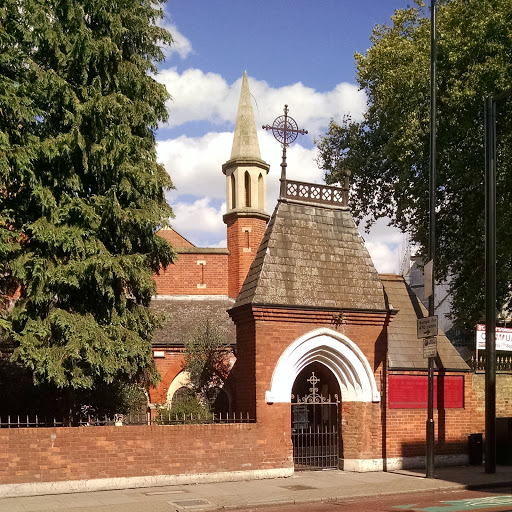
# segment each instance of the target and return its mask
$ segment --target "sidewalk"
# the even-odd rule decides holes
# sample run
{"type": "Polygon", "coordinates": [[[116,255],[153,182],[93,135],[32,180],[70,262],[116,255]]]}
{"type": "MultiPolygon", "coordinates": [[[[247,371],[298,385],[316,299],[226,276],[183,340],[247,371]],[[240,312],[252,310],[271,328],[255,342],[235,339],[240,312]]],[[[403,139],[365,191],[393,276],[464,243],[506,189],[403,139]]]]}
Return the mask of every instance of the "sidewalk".
{"type": "Polygon", "coordinates": [[[346,498],[442,489],[468,488],[512,484],[512,466],[499,466],[496,474],[486,474],[483,467],[456,467],[440,468],[436,470],[434,479],[425,479],[424,470],[383,472],[353,473],[338,471],[296,472],[293,477],[264,480],[199,484],[68,494],[0,499],[0,512],[36,512],[57,511],[88,512],[167,512],[205,511],[223,509],[234,509],[264,505],[287,504],[302,502],[327,501],[346,498]]]}

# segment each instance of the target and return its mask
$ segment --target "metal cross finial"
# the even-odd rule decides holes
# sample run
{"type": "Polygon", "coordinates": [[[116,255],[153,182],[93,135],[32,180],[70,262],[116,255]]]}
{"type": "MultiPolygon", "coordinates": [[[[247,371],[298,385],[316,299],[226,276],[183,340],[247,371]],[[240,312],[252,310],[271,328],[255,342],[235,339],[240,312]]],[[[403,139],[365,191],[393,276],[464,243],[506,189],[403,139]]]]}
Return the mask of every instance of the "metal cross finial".
{"type": "Polygon", "coordinates": [[[286,169],[287,165],[286,160],[286,149],[288,145],[295,141],[299,133],[300,134],[307,134],[309,131],[302,129],[298,129],[298,125],[294,119],[288,116],[288,105],[284,105],[284,116],[280,116],[275,119],[272,126],[267,124],[261,127],[266,130],[271,130],[274,136],[281,144],[283,148],[281,168],[281,178],[280,197],[284,197],[285,193],[286,173],[286,169]]]}
{"type": "Polygon", "coordinates": [[[312,376],[306,380],[311,383],[313,387],[309,389],[311,391],[313,399],[314,399],[318,390],[318,389],[316,386],[316,385],[320,380],[315,376],[314,372],[312,372],[312,376]]]}

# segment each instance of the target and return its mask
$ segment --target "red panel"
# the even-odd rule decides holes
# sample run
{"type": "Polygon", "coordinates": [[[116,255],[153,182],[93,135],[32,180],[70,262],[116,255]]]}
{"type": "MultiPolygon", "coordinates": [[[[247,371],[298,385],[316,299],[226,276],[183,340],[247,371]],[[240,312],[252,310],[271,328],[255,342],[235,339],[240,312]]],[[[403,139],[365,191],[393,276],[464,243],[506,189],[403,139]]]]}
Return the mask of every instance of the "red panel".
{"type": "MultiPolygon", "coordinates": [[[[428,377],[419,375],[389,375],[388,379],[389,383],[388,392],[388,404],[389,408],[427,408],[428,394],[428,377]]],[[[438,392],[438,378],[434,376],[434,407],[437,408],[438,401],[441,408],[463,408],[464,404],[464,376],[460,376],[443,376],[439,377],[441,385],[438,392]]]]}

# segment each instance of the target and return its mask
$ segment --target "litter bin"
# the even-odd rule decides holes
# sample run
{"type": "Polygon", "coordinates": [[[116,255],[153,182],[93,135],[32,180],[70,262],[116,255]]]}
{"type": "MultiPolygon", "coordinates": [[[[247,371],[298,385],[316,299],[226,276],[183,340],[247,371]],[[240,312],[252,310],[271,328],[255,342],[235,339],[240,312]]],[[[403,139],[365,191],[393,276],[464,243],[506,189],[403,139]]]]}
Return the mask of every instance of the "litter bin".
{"type": "Polygon", "coordinates": [[[482,466],[483,442],[483,433],[473,433],[468,436],[469,460],[469,464],[473,466],[482,466]]]}

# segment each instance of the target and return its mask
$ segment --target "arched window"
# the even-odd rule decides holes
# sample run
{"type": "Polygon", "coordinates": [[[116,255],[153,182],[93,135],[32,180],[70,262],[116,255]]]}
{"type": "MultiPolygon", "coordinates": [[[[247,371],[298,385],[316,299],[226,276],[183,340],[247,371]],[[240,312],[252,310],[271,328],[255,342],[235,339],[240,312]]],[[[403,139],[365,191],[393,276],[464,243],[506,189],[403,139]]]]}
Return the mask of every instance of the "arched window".
{"type": "Polygon", "coordinates": [[[236,208],[236,188],[235,177],[232,173],[230,180],[231,190],[231,208],[234,209],[236,208]]]}
{"type": "Polygon", "coordinates": [[[247,170],[245,173],[245,178],[244,182],[245,188],[244,186],[245,194],[245,206],[247,207],[251,207],[251,191],[250,176],[247,170]]]}
{"type": "Polygon", "coordinates": [[[258,208],[263,210],[264,208],[265,210],[264,198],[264,194],[265,194],[263,177],[261,173],[260,172],[258,179],[258,208]]]}

